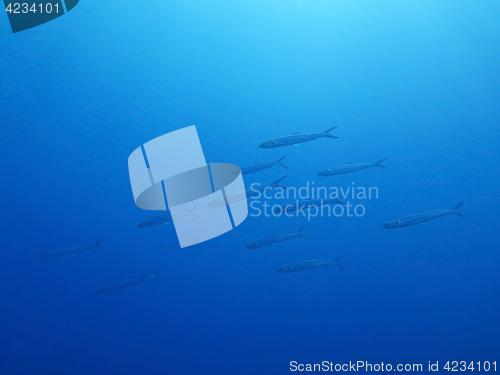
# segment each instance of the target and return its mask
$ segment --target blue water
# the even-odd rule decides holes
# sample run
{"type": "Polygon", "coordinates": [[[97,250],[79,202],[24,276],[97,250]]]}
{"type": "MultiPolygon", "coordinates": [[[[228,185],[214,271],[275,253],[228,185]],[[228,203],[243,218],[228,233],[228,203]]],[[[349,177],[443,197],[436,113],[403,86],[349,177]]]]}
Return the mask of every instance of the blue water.
{"type": "Polygon", "coordinates": [[[364,361],[395,364],[439,362],[500,360],[499,235],[500,48],[499,2],[495,1],[321,1],[317,0],[187,1],[83,1],[70,13],[34,29],[12,35],[6,14],[0,17],[0,151],[1,155],[0,374],[290,374],[290,362],[306,363],[364,361]],[[284,185],[300,187],[308,182],[326,186],[370,186],[379,188],[379,198],[365,201],[365,217],[317,217],[306,223],[303,233],[310,241],[295,239],[275,246],[246,251],[245,245],[272,234],[294,232],[307,220],[299,217],[249,217],[238,228],[206,243],[213,248],[174,248],[178,243],[173,225],[137,228],[137,224],[153,215],[134,206],[126,162],[131,151],[157,136],[195,124],[208,162],[229,162],[242,166],[285,156],[289,172],[279,166],[244,178],[246,182],[269,183],[287,174],[284,185]],[[454,215],[419,226],[386,231],[383,223],[422,211],[454,207],[462,201],[470,223],[454,215]],[[322,139],[290,147],[268,150],[257,148],[261,142],[296,132],[319,132],[334,126],[338,139],[322,139]],[[326,178],[315,176],[322,169],[345,163],[372,162],[387,157],[387,169],[372,169],[345,176],[326,178]],[[278,267],[312,258],[341,257],[345,273],[335,266],[290,274],[276,273],[278,267]],[[129,290],[106,295],[96,293],[102,287],[161,268],[162,282],[149,281],[129,290]],[[103,233],[102,247],[72,256],[42,260],[40,254],[77,243],[93,243],[103,233]]]}

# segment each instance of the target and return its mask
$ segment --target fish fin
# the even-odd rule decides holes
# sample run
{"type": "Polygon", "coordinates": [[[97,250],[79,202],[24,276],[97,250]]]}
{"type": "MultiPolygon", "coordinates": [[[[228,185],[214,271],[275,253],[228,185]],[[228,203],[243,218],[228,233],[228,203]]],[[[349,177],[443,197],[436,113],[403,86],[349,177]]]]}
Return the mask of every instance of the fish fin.
{"type": "Polygon", "coordinates": [[[310,241],[309,240],[309,239],[301,234],[299,233],[298,237],[302,239],[310,241]]]}
{"type": "Polygon", "coordinates": [[[297,233],[301,233],[301,232],[303,229],[305,225],[305,222],[301,227],[297,232],[297,233]]]}
{"type": "MultiPolygon", "coordinates": [[[[192,209],[188,211],[189,214],[193,213],[191,212],[193,211],[198,207],[198,203],[197,205],[192,208],[192,209]]],[[[197,215],[192,215],[195,216],[197,215]]]]}
{"type": "Polygon", "coordinates": [[[101,238],[102,240],[103,235],[101,235],[94,245],[94,247],[97,247],[102,248],[102,245],[100,243],[101,238]]]}
{"type": "Polygon", "coordinates": [[[472,221],[464,215],[461,211],[461,209],[465,202],[463,202],[453,208],[454,213],[460,216],[469,221],[472,221]]]}
{"type": "Polygon", "coordinates": [[[374,163],[376,167],[384,168],[388,168],[387,167],[381,164],[379,164],[386,160],[388,160],[388,158],[384,158],[386,159],[382,159],[374,163]]]}
{"type": "Polygon", "coordinates": [[[276,164],[281,166],[288,170],[289,168],[285,165],[284,165],[282,161],[286,158],[287,155],[286,155],[282,157],[276,161],[276,164]]]}
{"type": "Polygon", "coordinates": [[[150,277],[153,278],[160,278],[157,275],[161,270],[163,267],[161,267],[159,268],[150,274],[150,277]]]}
{"type": "Polygon", "coordinates": [[[340,204],[347,205],[347,202],[344,200],[347,198],[348,194],[346,193],[345,195],[341,197],[337,197],[336,200],[337,198],[337,204],[340,204]]]}
{"type": "Polygon", "coordinates": [[[272,184],[276,184],[277,185],[287,177],[288,176],[283,176],[285,177],[282,177],[279,179],[273,182],[272,184]]]}
{"type": "Polygon", "coordinates": [[[323,132],[324,134],[325,132],[325,136],[331,138],[340,138],[329,133],[333,130],[337,128],[337,126],[334,127],[330,128],[323,132]]]}
{"type": "Polygon", "coordinates": [[[333,260],[337,263],[336,264],[341,270],[345,272],[345,269],[341,266],[339,262],[343,257],[344,256],[341,256],[333,260]]]}
{"type": "Polygon", "coordinates": [[[279,184],[280,182],[284,180],[287,176],[285,176],[277,180],[270,184],[271,186],[269,187],[274,188],[288,189],[288,187],[283,186],[279,184]]]}

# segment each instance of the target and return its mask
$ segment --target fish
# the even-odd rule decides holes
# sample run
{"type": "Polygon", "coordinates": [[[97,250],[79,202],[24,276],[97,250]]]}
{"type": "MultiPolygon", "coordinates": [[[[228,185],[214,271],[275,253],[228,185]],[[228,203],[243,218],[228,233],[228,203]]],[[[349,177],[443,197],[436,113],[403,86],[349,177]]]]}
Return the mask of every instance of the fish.
{"type": "Polygon", "coordinates": [[[157,275],[163,267],[161,267],[156,270],[150,274],[133,278],[108,286],[103,288],[98,291],[99,294],[107,294],[123,290],[129,289],[136,286],[141,283],[151,279],[161,280],[157,275]]]}
{"type": "Polygon", "coordinates": [[[276,148],[286,146],[295,145],[306,142],[314,140],[318,138],[336,138],[336,139],[340,138],[329,133],[338,127],[336,126],[322,132],[316,133],[307,133],[303,134],[299,133],[295,133],[291,135],[266,141],[260,144],[259,147],[265,149],[276,148]]]}
{"type": "MultiPolygon", "coordinates": [[[[261,193],[268,189],[288,189],[288,187],[279,184],[288,176],[285,176],[269,184],[262,186],[250,186],[230,194],[227,194],[226,197],[229,204],[234,203],[248,199],[261,193]]],[[[218,207],[226,205],[224,198],[219,198],[206,205],[209,207],[218,207]]]]}
{"type": "Polygon", "coordinates": [[[309,270],[327,266],[331,265],[335,265],[345,272],[344,268],[340,265],[339,261],[343,258],[339,257],[332,260],[325,259],[327,260],[322,260],[312,259],[281,267],[277,269],[277,272],[284,273],[288,273],[309,270]]]}
{"type": "Polygon", "coordinates": [[[60,256],[68,255],[72,255],[86,251],[91,249],[95,247],[102,248],[100,242],[102,235],[95,243],[91,244],[76,244],[64,249],[47,252],[41,255],[41,258],[52,258],[60,256]]]}
{"type": "Polygon", "coordinates": [[[138,228],[143,228],[161,224],[170,224],[175,219],[179,219],[183,217],[190,216],[199,217],[191,212],[197,207],[197,205],[189,211],[185,213],[177,213],[173,216],[171,212],[167,209],[166,213],[161,215],[156,216],[146,220],[138,224],[138,228]]]}
{"type": "Polygon", "coordinates": [[[269,184],[262,186],[253,187],[251,186],[247,188],[246,189],[247,193],[247,197],[249,198],[253,196],[258,195],[266,190],[271,189],[283,189],[285,190],[289,188],[280,184],[287,176],[284,176],[269,184]]]}
{"type": "Polygon", "coordinates": [[[465,202],[463,202],[451,209],[445,209],[423,212],[413,215],[396,220],[388,222],[383,225],[383,228],[389,229],[393,229],[416,225],[422,224],[432,220],[436,219],[452,214],[458,215],[467,220],[470,221],[461,211],[461,209],[465,202]]]}
{"type": "Polygon", "coordinates": [[[271,236],[254,242],[246,246],[246,249],[255,249],[267,246],[274,245],[281,242],[289,240],[293,238],[299,238],[307,240],[309,239],[305,237],[301,233],[305,225],[304,223],[301,228],[297,232],[293,233],[283,234],[275,234],[271,236]]]}
{"type": "Polygon", "coordinates": [[[274,208],[274,213],[278,214],[284,212],[284,213],[293,212],[297,211],[302,210],[306,211],[313,207],[317,207],[320,208],[327,205],[332,204],[336,204],[345,205],[348,203],[341,199],[347,197],[345,196],[341,198],[337,197],[332,199],[314,199],[298,201],[294,204],[289,204],[277,207],[274,208]]]}
{"type": "Polygon", "coordinates": [[[316,175],[321,176],[330,176],[346,174],[351,174],[351,173],[370,168],[375,167],[384,168],[388,168],[381,163],[389,158],[385,158],[374,163],[352,163],[329,168],[321,171],[316,175]]]}
{"type": "MultiPolygon", "coordinates": [[[[284,165],[282,161],[286,156],[286,155],[275,161],[265,162],[261,163],[257,163],[246,167],[241,168],[241,172],[243,175],[247,174],[256,173],[270,168],[277,165],[286,168],[284,169],[289,169],[288,167],[284,165]]],[[[234,174],[238,174],[233,172],[232,172],[234,174]]]]}
{"type": "Polygon", "coordinates": [[[166,224],[173,222],[173,219],[171,214],[169,210],[168,209],[166,213],[161,215],[155,216],[140,223],[138,225],[139,228],[143,228],[153,226],[153,225],[166,224]]]}

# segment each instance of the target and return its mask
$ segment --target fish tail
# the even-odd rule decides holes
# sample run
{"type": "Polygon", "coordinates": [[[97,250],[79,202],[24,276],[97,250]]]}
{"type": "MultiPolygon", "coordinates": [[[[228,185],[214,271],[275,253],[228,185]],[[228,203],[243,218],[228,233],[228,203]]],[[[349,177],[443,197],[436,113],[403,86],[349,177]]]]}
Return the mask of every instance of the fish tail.
{"type": "Polygon", "coordinates": [[[342,195],[344,196],[337,197],[337,204],[346,205],[347,205],[347,201],[345,200],[348,196],[347,192],[346,194],[342,195]]]}
{"type": "Polygon", "coordinates": [[[384,161],[389,159],[387,158],[380,160],[376,162],[375,161],[375,165],[376,167],[387,168],[387,167],[381,164],[384,161]]]}
{"type": "Polygon", "coordinates": [[[273,182],[272,185],[275,189],[276,188],[288,189],[289,188],[281,185],[280,186],[280,182],[284,180],[287,176],[285,176],[273,182]]]}
{"type": "Polygon", "coordinates": [[[296,236],[300,238],[305,240],[309,240],[309,239],[301,234],[302,231],[305,225],[305,222],[297,232],[297,235],[296,236]]]}
{"type": "Polygon", "coordinates": [[[277,160],[277,164],[283,167],[288,170],[289,168],[285,165],[284,165],[282,161],[285,159],[287,155],[286,155],[281,158],[277,160]]]}
{"type": "Polygon", "coordinates": [[[158,277],[158,273],[160,272],[163,267],[161,267],[159,268],[150,274],[150,277],[161,281],[161,278],[158,277]]]}
{"type": "Polygon", "coordinates": [[[458,215],[469,221],[471,220],[465,216],[461,211],[461,209],[465,202],[463,202],[453,208],[452,211],[454,211],[453,213],[458,215]]]}
{"type": "Polygon", "coordinates": [[[334,138],[340,138],[329,133],[333,130],[337,128],[337,126],[334,127],[330,128],[323,132],[325,137],[334,138]]]}
{"type": "Polygon", "coordinates": [[[341,270],[345,272],[345,269],[341,266],[339,262],[343,257],[343,256],[339,257],[335,259],[336,264],[341,270]]]}
{"type": "Polygon", "coordinates": [[[102,248],[102,244],[101,246],[100,241],[101,240],[103,236],[102,234],[96,242],[95,241],[94,247],[97,247],[102,248]]]}
{"type": "Polygon", "coordinates": [[[297,237],[301,238],[302,239],[310,241],[309,240],[309,239],[301,234],[302,233],[298,233],[297,237]]]}

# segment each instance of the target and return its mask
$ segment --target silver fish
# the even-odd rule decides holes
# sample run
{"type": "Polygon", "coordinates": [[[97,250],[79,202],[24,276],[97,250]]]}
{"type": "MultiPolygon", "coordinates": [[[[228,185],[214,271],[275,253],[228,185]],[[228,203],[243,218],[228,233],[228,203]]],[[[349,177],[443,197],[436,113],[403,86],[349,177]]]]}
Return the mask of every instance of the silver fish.
{"type": "Polygon", "coordinates": [[[100,241],[102,237],[102,234],[101,236],[95,243],[91,244],[76,244],[64,249],[47,252],[41,255],[41,258],[50,258],[67,255],[72,255],[86,251],[96,247],[102,248],[101,244],[100,246],[100,241]]]}
{"type": "Polygon", "coordinates": [[[106,294],[123,290],[129,289],[137,285],[150,279],[154,279],[161,280],[157,275],[162,268],[162,266],[150,274],[133,278],[108,286],[103,288],[98,291],[99,294],[106,294]]]}
{"type": "Polygon", "coordinates": [[[338,197],[331,199],[314,199],[298,201],[294,204],[289,204],[274,208],[274,213],[278,214],[284,212],[282,213],[286,213],[304,210],[304,211],[308,210],[313,207],[317,207],[320,208],[327,205],[332,204],[336,204],[345,205],[348,203],[338,197]]]}
{"type": "Polygon", "coordinates": [[[335,265],[341,269],[341,270],[345,271],[339,262],[343,257],[339,257],[333,260],[320,260],[312,259],[305,261],[285,266],[278,268],[276,272],[284,273],[288,273],[300,271],[311,270],[311,269],[323,267],[331,265],[335,265]]]}
{"type": "Polygon", "coordinates": [[[282,161],[286,156],[286,155],[281,158],[275,161],[265,162],[261,163],[257,163],[246,167],[241,168],[241,172],[243,175],[247,174],[256,173],[272,167],[277,165],[283,167],[287,169],[290,169],[284,165],[282,161]]]}
{"type": "MultiPolygon", "coordinates": [[[[285,176],[269,184],[262,186],[254,186],[252,185],[241,190],[227,195],[226,197],[229,204],[234,203],[248,199],[261,193],[268,189],[287,189],[289,188],[281,185],[280,186],[280,182],[284,180],[288,176],[285,176]]],[[[218,207],[226,205],[224,198],[219,198],[206,205],[209,207],[218,207]]]]}
{"type": "Polygon", "coordinates": [[[373,163],[352,163],[329,168],[321,171],[316,175],[321,176],[332,176],[336,175],[349,174],[358,171],[374,167],[388,168],[380,163],[388,159],[386,158],[373,163]]]}
{"type": "Polygon", "coordinates": [[[293,238],[299,238],[309,240],[305,237],[301,233],[305,225],[305,223],[297,232],[285,234],[275,234],[271,236],[254,242],[246,246],[246,249],[255,249],[263,247],[277,244],[277,243],[289,240],[293,238]]]}
{"type": "Polygon", "coordinates": [[[460,211],[464,203],[463,202],[451,209],[445,209],[423,212],[413,215],[396,220],[388,222],[383,225],[383,228],[390,229],[402,228],[403,227],[417,225],[452,214],[458,215],[469,221],[471,221],[460,211]]]}
{"type": "Polygon", "coordinates": [[[174,218],[172,215],[169,209],[167,209],[166,213],[161,215],[156,216],[146,220],[138,224],[138,228],[143,228],[161,224],[167,224],[172,223],[175,217],[175,219],[179,219],[183,217],[190,216],[198,217],[198,216],[192,213],[197,206],[196,206],[189,211],[185,213],[176,213],[174,218]]]}
{"type": "Polygon", "coordinates": [[[340,138],[331,134],[329,132],[338,127],[333,127],[323,132],[315,133],[307,133],[305,134],[297,133],[287,136],[266,141],[260,144],[259,147],[267,149],[293,145],[310,141],[314,140],[318,138],[340,138]]]}

